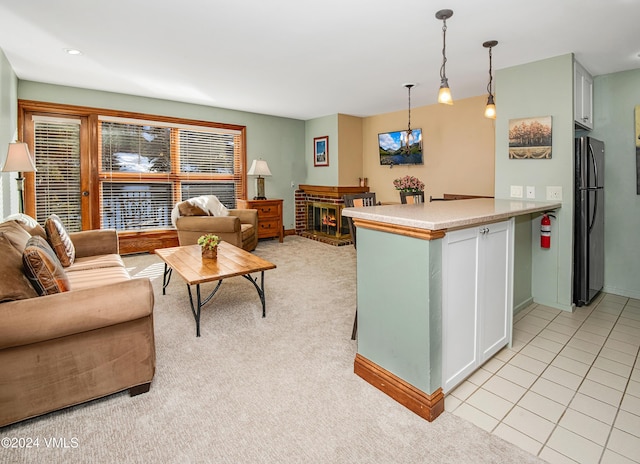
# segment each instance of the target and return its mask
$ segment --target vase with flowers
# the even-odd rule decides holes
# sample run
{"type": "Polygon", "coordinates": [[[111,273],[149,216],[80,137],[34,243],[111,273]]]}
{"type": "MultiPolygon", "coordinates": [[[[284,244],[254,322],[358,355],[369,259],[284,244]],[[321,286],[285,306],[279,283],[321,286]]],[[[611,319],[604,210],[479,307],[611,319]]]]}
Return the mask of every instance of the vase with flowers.
{"type": "Polygon", "coordinates": [[[424,191],[425,184],[416,177],[407,175],[403,177],[395,179],[393,182],[395,189],[404,192],[420,192],[424,191]]]}
{"type": "Polygon", "coordinates": [[[214,234],[206,234],[199,237],[196,243],[201,246],[202,256],[203,258],[212,259],[217,259],[217,248],[220,241],[219,237],[214,234]]]}

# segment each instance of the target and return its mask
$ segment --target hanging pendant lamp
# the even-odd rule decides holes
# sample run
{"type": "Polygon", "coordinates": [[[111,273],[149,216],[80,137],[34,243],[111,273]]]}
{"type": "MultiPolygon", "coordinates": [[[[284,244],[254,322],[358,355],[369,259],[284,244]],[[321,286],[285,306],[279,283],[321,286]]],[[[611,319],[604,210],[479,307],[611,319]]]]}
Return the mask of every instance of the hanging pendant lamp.
{"type": "Polygon", "coordinates": [[[411,89],[415,84],[411,83],[408,83],[403,86],[408,89],[408,127],[406,133],[406,138],[404,134],[401,134],[401,142],[406,152],[410,154],[410,148],[414,138],[413,136],[413,132],[411,128],[411,89]]]}
{"type": "Polygon", "coordinates": [[[443,33],[443,47],[442,52],[443,58],[440,73],[441,82],[438,97],[438,102],[445,104],[452,105],[453,101],[446,74],[446,64],[447,60],[446,55],[446,20],[450,18],[453,14],[453,11],[449,9],[442,9],[435,13],[436,18],[443,21],[443,25],[442,29],[443,33]]]}
{"type": "Polygon", "coordinates": [[[498,41],[493,40],[482,43],[484,47],[489,49],[489,82],[487,87],[488,95],[489,93],[487,104],[485,108],[484,117],[492,119],[496,119],[496,109],[495,105],[494,96],[492,92],[492,48],[498,44],[498,41]]]}

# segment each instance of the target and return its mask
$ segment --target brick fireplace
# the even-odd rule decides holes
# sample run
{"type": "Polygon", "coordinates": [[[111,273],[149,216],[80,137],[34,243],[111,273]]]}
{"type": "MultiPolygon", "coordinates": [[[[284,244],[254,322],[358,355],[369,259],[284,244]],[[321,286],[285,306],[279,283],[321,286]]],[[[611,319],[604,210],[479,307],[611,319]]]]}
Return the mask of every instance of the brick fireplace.
{"type": "Polygon", "coordinates": [[[338,246],[352,244],[349,232],[347,220],[341,213],[344,206],[343,195],[368,192],[369,187],[343,186],[318,186],[301,184],[295,194],[295,205],[296,211],[295,226],[297,234],[305,237],[338,246]]]}

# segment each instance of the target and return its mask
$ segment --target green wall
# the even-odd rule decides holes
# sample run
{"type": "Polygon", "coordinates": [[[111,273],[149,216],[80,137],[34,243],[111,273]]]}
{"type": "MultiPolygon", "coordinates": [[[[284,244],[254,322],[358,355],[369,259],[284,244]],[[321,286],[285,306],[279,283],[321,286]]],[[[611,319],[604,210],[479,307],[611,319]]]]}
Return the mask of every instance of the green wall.
{"type": "Polygon", "coordinates": [[[336,114],[306,121],[305,128],[305,143],[306,179],[303,183],[310,185],[318,185],[335,186],[339,184],[338,180],[339,176],[338,139],[338,115],[336,114]],[[314,166],[314,137],[329,136],[329,166],[314,166]]]}
{"type": "Polygon", "coordinates": [[[634,108],[640,104],[640,69],[599,76],[594,79],[594,129],[590,135],[605,142],[605,278],[604,291],[640,299],[640,248],[638,241],[640,226],[640,197],[636,192],[636,174],[634,108]]]}
{"type": "Polygon", "coordinates": [[[442,384],[442,240],[426,240],[372,230],[359,227],[358,233],[357,287],[366,291],[358,291],[357,309],[358,313],[358,353],[428,394],[434,393],[442,384]]]}
{"type": "MultiPolygon", "coordinates": [[[[11,66],[1,49],[0,52],[0,168],[4,165],[8,143],[16,140],[17,126],[17,78],[11,66]]],[[[18,210],[17,189],[13,180],[17,174],[11,173],[0,173],[0,218],[10,215],[18,210]]]]}
{"type": "Polygon", "coordinates": [[[535,302],[566,310],[571,310],[572,288],[572,258],[573,236],[572,230],[573,202],[572,180],[573,172],[573,141],[574,135],[573,112],[573,54],[569,54],[496,71],[496,101],[498,108],[496,127],[495,198],[510,198],[510,185],[532,186],[536,188],[536,200],[546,201],[546,186],[560,186],[563,190],[562,208],[557,211],[557,219],[552,221],[552,248],[544,250],[539,247],[539,230],[540,216],[531,217],[531,234],[521,232],[528,225],[518,222],[515,239],[516,254],[515,258],[514,307],[517,308],[528,301],[526,282],[531,281],[531,295],[535,302]],[[510,160],[508,156],[508,127],[510,119],[552,116],[552,158],[548,160],[510,160]],[[525,251],[529,246],[531,251],[530,258],[525,251]]]}
{"type": "MultiPolygon", "coordinates": [[[[298,183],[305,183],[307,172],[305,145],[305,121],[192,104],[106,92],[53,85],[27,81],[19,81],[17,96],[21,99],[127,111],[243,125],[247,126],[247,160],[249,167],[252,159],[263,158],[268,164],[273,176],[265,178],[265,190],[268,198],[284,198],[284,207],[283,220],[285,229],[295,229],[294,191],[298,183]]],[[[248,198],[255,196],[255,180],[248,177],[248,198]]]]}

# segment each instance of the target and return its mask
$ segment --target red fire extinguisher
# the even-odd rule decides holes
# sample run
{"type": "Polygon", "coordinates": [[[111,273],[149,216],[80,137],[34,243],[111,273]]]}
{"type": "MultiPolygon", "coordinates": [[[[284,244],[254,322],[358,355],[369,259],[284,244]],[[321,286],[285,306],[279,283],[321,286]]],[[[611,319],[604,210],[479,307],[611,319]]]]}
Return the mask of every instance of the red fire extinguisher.
{"type": "Polygon", "coordinates": [[[550,216],[552,217],[554,216],[544,213],[541,220],[541,227],[540,231],[541,235],[540,240],[540,246],[543,248],[550,248],[551,238],[551,223],[550,216]]]}

